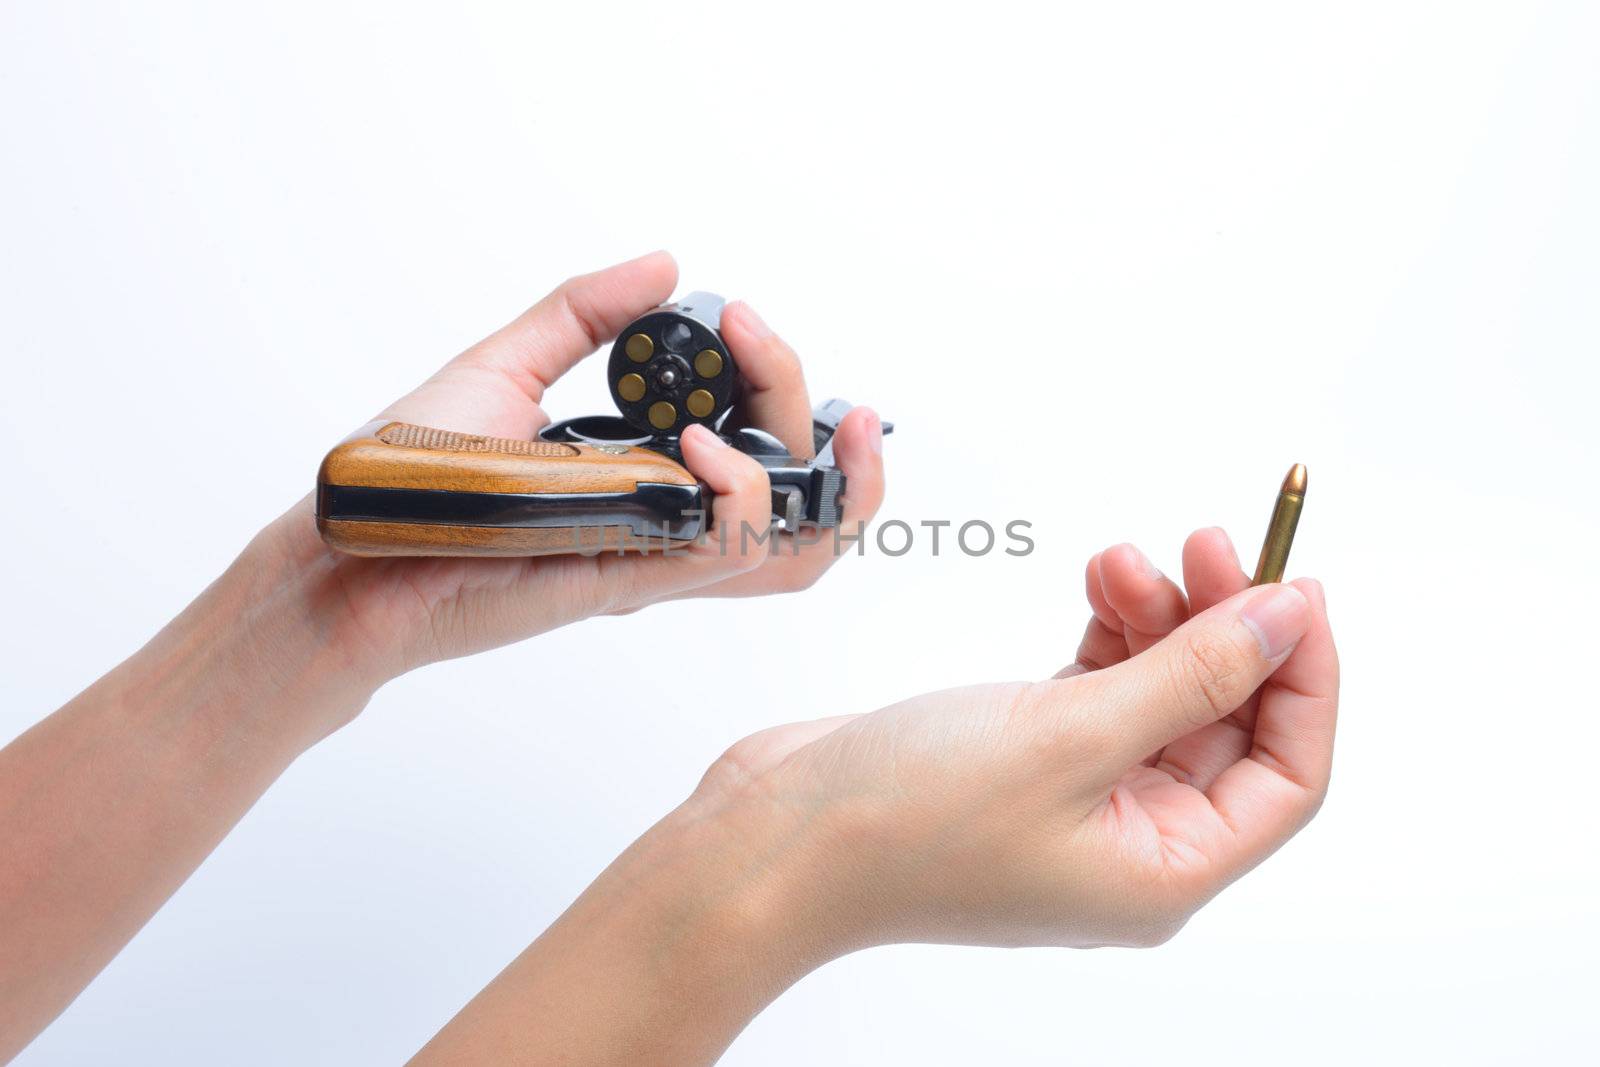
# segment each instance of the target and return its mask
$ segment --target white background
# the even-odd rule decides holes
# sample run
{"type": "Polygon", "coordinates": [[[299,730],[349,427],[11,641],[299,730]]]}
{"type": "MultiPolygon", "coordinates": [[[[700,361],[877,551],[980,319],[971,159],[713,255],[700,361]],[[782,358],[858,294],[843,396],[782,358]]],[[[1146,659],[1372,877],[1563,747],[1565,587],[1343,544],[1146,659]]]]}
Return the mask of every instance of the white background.
{"type": "MultiPolygon", "coordinates": [[[[587,624],[393,682],[355,724],[302,759],[22,1062],[391,1063],[412,1052],[740,735],[772,723],[873,706],[947,684],[1046,675],[1071,658],[1084,620],[1080,567],[1096,548],[1132,539],[1172,573],[1188,530],[1222,523],[1252,561],[1280,477],[1304,460],[1313,484],[1291,571],[1324,579],[1347,672],[1334,790],[1317,823],[1156,951],[1001,951],[915,946],[875,950],[824,967],[758,1018],[726,1057],[731,1064],[1574,1062],[1593,1056],[1597,895],[1594,424],[1600,350],[1600,18],[1592,4],[1089,5],[612,7],[574,2],[506,8],[21,4],[0,7],[0,443],[4,480],[1,734],[12,737],[134,649],[224,566],[252,532],[308,488],[321,452],[371,413],[568,275],[663,246],[679,256],[685,285],[747,298],[800,348],[816,391],[873,403],[896,422],[887,517],[1034,521],[1032,557],[853,559],[806,596],[677,606],[587,624]]],[[[598,364],[585,364],[549,398],[557,416],[607,409],[598,364]]]]}

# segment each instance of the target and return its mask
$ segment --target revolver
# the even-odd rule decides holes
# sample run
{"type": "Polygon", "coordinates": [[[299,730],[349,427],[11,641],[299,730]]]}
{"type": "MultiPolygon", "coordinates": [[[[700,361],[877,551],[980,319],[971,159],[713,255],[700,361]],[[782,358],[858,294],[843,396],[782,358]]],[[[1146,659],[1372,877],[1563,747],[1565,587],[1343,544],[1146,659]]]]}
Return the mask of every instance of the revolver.
{"type": "Polygon", "coordinates": [[[533,440],[487,437],[386,420],[370,423],[328,452],[317,477],[316,520],[322,539],[339,551],[362,556],[524,556],[662,551],[689,544],[706,532],[713,494],[683,466],[678,436],[692,423],[702,424],[765,467],[771,483],[773,525],[786,531],[838,525],[845,477],[832,463],[832,436],[851,405],[835,398],[813,410],[814,461],[793,457],[773,435],[754,428],[736,428],[741,376],[719,332],[723,298],[699,291],[646,313],[622,329],[610,352],[606,378],[620,415],[584,416],[550,424],[533,440]]]}

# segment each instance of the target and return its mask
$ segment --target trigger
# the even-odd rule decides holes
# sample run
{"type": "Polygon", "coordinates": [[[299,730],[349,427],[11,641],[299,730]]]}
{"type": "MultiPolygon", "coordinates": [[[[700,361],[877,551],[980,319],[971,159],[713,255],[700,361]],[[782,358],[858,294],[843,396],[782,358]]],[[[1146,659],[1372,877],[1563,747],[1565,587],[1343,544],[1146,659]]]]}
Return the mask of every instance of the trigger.
{"type": "Polygon", "coordinates": [[[804,494],[798,487],[791,485],[778,485],[771,488],[772,514],[777,517],[781,528],[791,532],[798,530],[804,511],[804,494]]]}

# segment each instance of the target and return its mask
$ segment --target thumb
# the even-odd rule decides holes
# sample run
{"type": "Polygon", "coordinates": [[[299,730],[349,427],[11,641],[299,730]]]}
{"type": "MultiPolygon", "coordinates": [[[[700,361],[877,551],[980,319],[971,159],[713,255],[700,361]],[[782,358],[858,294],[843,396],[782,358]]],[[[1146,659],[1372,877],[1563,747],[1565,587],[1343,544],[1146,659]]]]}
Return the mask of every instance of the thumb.
{"type": "Polygon", "coordinates": [[[1088,700],[1117,758],[1118,773],[1175,740],[1222,718],[1241,706],[1289,655],[1310,626],[1311,613],[1308,598],[1292,585],[1275,584],[1246,590],[1199,614],[1139,655],[1112,667],[1057,684],[1089,686],[1088,700]]]}

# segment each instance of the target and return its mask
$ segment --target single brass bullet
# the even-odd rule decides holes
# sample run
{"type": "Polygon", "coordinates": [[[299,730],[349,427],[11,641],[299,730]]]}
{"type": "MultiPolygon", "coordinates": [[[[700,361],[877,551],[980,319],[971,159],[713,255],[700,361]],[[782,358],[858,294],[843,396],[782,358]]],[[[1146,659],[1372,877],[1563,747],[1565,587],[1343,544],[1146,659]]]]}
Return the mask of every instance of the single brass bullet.
{"type": "Polygon", "coordinates": [[[1297,526],[1304,504],[1308,481],[1307,468],[1297,462],[1289,471],[1283,482],[1275,504],[1252,584],[1259,585],[1281,581],[1297,526]]]}
{"type": "Polygon", "coordinates": [[[658,401],[650,406],[647,413],[648,419],[652,426],[659,430],[666,430],[671,428],[677,420],[678,414],[673,404],[665,401],[658,401]]]}
{"type": "Polygon", "coordinates": [[[701,378],[710,379],[717,377],[721,373],[723,366],[723,360],[720,353],[712,349],[701,350],[694,360],[694,369],[701,378]]]}
{"type": "Polygon", "coordinates": [[[617,390],[619,395],[625,400],[631,402],[637,402],[643,398],[647,390],[646,381],[638,374],[630,373],[619,379],[617,390]]]}
{"type": "Polygon", "coordinates": [[[715,407],[715,399],[709,391],[702,389],[697,389],[689,394],[685,402],[690,414],[698,418],[703,418],[711,414],[715,407]]]}
{"type": "Polygon", "coordinates": [[[630,360],[637,363],[647,362],[651,357],[654,351],[654,343],[648,335],[641,333],[637,333],[629,337],[625,345],[625,353],[630,360]]]}

